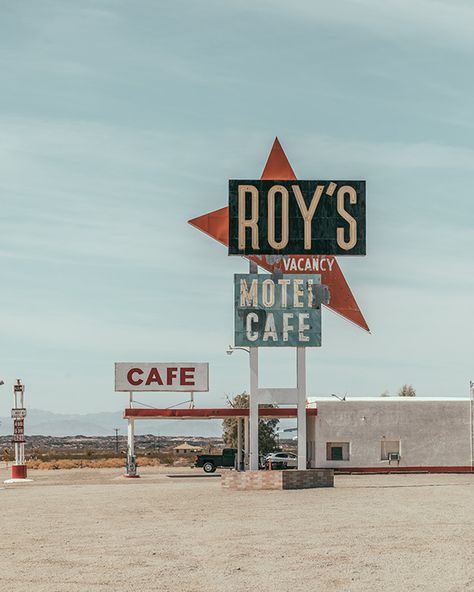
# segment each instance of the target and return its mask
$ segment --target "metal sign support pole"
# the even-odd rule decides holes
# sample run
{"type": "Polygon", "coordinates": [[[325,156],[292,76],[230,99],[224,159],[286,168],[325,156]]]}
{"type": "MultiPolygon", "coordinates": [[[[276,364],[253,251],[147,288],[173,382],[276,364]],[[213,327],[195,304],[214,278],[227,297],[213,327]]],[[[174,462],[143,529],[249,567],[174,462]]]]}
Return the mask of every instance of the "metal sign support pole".
{"type": "Polygon", "coordinates": [[[259,456],[258,433],[258,426],[259,422],[258,411],[259,407],[258,400],[258,347],[250,347],[250,408],[249,412],[250,442],[250,470],[258,470],[259,466],[258,460],[259,456]]]}
{"type": "Polygon", "coordinates": [[[306,353],[304,347],[297,347],[296,358],[297,356],[297,425],[298,447],[298,470],[305,470],[307,467],[307,447],[306,440],[307,436],[306,421],[306,353]]]}
{"type": "Polygon", "coordinates": [[[244,470],[249,470],[249,418],[245,417],[243,421],[244,421],[244,470]]]}
{"type": "MultiPolygon", "coordinates": [[[[258,470],[259,466],[258,426],[259,422],[258,411],[259,407],[258,394],[258,347],[249,347],[250,369],[250,382],[249,423],[250,449],[249,466],[250,470],[258,470]]],[[[249,273],[254,274],[258,273],[258,267],[255,262],[249,261],[249,273]]]]}
{"type": "Polygon", "coordinates": [[[128,429],[127,433],[128,437],[128,457],[133,459],[134,455],[134,420],[132,419],[128,419],[128,429]]]}
{"type": "MultiPolygon", "coordinates": [[[[126,477],[138,477],[136,467],[136,462],[134,448],[134,421],[133,417],[128,419],[127,434],[127,452],[126,477]]],[[[129,407],[133,409],[133,392],[129,392],[129,407]]]]}
{"type": "Polygon", "coordinates": [[[236,463],[236,467],[235,467],[237,471],[241,471],[242,463],[242,419],[238,417],[237,422],[237,448],[236,463]]]}

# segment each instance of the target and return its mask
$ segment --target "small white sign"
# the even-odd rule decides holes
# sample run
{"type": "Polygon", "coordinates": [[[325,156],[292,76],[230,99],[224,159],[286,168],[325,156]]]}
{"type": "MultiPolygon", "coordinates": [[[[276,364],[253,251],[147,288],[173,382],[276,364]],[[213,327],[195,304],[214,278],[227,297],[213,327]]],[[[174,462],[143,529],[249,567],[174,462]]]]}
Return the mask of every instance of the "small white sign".
{"type": "Polygon", "coordinates": [[[207,392],[209,388],[209,363],[182,362],[178,363],[173,362],[165,363],[122,363],[115,363],[115,392],[139,391],[158,392],[207,392]]]}
{"type": "Polygon", "coordinates": [[[26,417],[26,408],[12,408],[11,413],[11,417],[14,419],[21,419],[26,417]]]}

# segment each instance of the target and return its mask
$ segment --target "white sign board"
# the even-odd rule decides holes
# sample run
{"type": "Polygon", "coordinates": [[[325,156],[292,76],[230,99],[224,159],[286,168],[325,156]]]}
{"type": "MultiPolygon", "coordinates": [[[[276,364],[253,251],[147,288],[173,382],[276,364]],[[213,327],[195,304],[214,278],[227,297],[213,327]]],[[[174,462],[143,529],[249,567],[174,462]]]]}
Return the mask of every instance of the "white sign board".
{"type": "Polygon", "coordinates": [[[178,363],[173,362],[165,363],[130,363],[121,362],[115,364],[115,392],[137,392],[141,391],[156,392],[207,392],[209,388],[209,363],[182,362],[178,363]]]}
{"type": "Polygon", "coordinates": [[[12,408],[11,413],[11,417],[15,419],[21,419],[26,417],[26,408],[12,408]]]}

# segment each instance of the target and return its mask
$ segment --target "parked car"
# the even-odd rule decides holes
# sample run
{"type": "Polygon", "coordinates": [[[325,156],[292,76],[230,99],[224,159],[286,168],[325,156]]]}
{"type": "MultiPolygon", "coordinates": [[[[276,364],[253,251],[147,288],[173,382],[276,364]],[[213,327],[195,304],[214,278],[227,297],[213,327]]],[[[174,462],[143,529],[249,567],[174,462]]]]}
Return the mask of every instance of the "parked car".
{"type": "Polygon", "coordinates": [[[226,467],[230,468],[235,466],[235,459],[237,451],[235,448],[224,448],[221,454],[214,455],[208,454],[196,455],[194,466],[197,467],[202,467],[206,473],[213,473],[219,467],[226,467]]]}
{"type": "Polygon", "coordinates": [[[287,452],[279,452],[266,455],[265,460],[265,466],[267,469],[270,468],[270,463],[272,469],[277,469],[296,468],[298,463],[297,455],[287,452]]]}

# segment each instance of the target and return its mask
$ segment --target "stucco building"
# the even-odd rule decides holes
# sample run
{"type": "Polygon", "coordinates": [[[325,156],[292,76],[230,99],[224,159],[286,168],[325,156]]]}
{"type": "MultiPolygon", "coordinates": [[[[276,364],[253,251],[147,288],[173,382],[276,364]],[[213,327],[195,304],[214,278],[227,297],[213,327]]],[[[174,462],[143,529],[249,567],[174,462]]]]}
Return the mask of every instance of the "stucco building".
{"type": "Polygon", "coordinates": [[[446,398],[394,397],[352,398],[348,400],[339,400],[335,398],[310,398],[309,405],[318,407],[318,416],[308,417],[307,434],[309,465],[313,467],[321,467],[352,471],[403,471],[416,470],[439,471],[471,471],[473,451],[473,411],[470,399],[446,398]]]}
{"type": "Polygon", "coordinates": [[[177,455],[183,456],[195,454],[201,454],[203,450],[202,447],[198,446],[192,445],[186,442],[184,442],[184,443],[174,447],[173,450],[177,455]]]}

